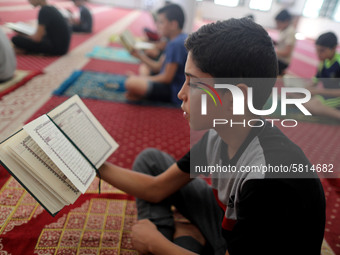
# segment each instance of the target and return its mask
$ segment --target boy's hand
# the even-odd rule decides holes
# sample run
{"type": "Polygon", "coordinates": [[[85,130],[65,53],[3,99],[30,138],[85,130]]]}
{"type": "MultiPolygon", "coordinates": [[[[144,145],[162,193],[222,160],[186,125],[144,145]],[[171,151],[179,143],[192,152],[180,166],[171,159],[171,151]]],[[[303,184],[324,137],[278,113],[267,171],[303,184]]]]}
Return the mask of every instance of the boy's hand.
{"type": "Polygon", "coordinates": [[[157,229],[157,228],[151,221],[147,219],[142,219],[144,220],[140,220],[133,226],[132,231],[132,239],[134,247],[136,250],[143,254],[147,254],[150,252],[149,249],[149,244],[154,241],[157,240],[157,236],[162,235],[157,229]]]}
{"type": "Polygon", "coordinates": [[[317,88],[313,87],[308,87],[307,89],[309,90],[312,96],[317,95],[322,93],[322,89],[317,88]]]}
{"type": "Polygon", "coordinates": [[[141,55],[142,55],[141,51],[134,49],[133,48],[130,52],[131,55],[138,59],[141,59],[141,55]]]}
{"type": "Polygon", "coordinates": [[[127,77],[136,76],[136,74],[132,71],[128,70],[125,74],[127,77]]]}

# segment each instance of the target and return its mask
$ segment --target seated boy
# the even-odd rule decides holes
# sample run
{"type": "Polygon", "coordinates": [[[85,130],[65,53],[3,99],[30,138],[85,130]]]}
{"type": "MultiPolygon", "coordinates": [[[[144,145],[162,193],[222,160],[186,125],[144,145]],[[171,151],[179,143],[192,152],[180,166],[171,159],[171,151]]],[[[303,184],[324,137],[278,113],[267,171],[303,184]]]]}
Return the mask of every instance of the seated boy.
{"type": "Polygon", "coordinates": [[[295,29],[292,23],[292,17],[290,13],[286,10],[282,10],[275,18],[276,23],[277,27],[280,31],[279,36],[276,47],[276,51],[278,59],[278,67],[280,76],[284,74],[284,72],[288,67],[290,63],[296,41],[295,36],[295,29]]]}
{"type": "Polygon", "coordinates": [[[154,61],[144,54],[135,50],[131,53],[149,67],[150,71],[158,74],[146,76],[145,75],[135,76],[130,76],[125,82],[125,87],[127,91],[127,98],[134,100],[143,99],[143,98],[154,101],[159,101],[170,102],[179,104],[180,102],[177,97],[178,92],[185,79],[184,69],[187,53],[184,44],[187,35],[182,33],[182,29],[184,24],[184,13],[180,6],[175,4],[170,4],[158,10],[157,15],[157,26],[160,34],[168,39],[164,54],[160,57],[159,61],[154,61]]]}
{"type": "Polygon", "coordinates": [[[75,32],[79,32],[90,33],[92,32],[92,28],[93,22],[91,13],[88,8],[84,5],[85,0],[73,0],[74,4],[79,8],[80,14],[80,18],[78,19],[73,18],[75,17],[71,17],[71,21],[72,31],[75,32]]]}
{"type": "Polygon", "coordinates": [[[310,163],[299,147],[292,142],[276,127],[263,120],[264,125],[256,127],[245,125],[212,125],[213,118],[226,118],[238,123],[261,118],[251,113],[244,103],[244,115],[234,115],[233,96],[230,90],[221,89],[217,91],[222,103],[217,108],[211,100],[207,102],[207,115],[201,115],[201,98],[207,82],[219,78],[232,78],[235,82],[241,78],[246,82],[231,83],[233,88],[242,90],[246,102],[248,85],[253,89],[253,105],[258,110],[264,105],[272,90],[277,74],[277,59],[271,39],[263,28],[246,18],[207,24],[189,36],[186,42],[188,56],[185,68],[186,80],[178,96],[182,101],[182,110],[192,129],[199,130],[210,129],[200,141],[181,159],[177,162],[167,154],[154,149],[145,150],[137,157],[132,172],[106,162],[99,170],[102,178],[116,187],[136,196],[139,221],[133,228],[132,236],[135,248],[143,254],[224,254],[237,255],[260,254],[320,254],[325,224],[325,198],[320,181],[314,173],[304,173],[302,179],[280,173],[272,174],[241,171],[242,167],[263,166],[289,166],[294,163],[310,167],[310,163]],[[203,180],[191,177],[190,171],[193,166],[216,166],[233,167],[238,171],[212,174],[212,187],[203,180]],[[175,206],[198,230],[191,229],[175,224],[172,216],[171,205],[175,206]],[[247,78],[256,78],[253,83],[248,83],[247,78]]]}
{"type": "Polygon", "coordinates": [[[314,79],[314,86],[315,87],[309,89],[314,96],[305,106],[312,114],[325,116],[333,118],[340,120],[340,54],[336,52],[337,45],[338,43],[336,35],[331,32],[320,35],[316,41],[316,49],[319,60],[321,61],[318,68],[318,71],[314,79]],[[321,81],[323,88],[316,88],[315,86],[321,81]]]}
{"type": "Polygon", "coordinates": [[[0,28],[0,60],[1,58],[0,67],[0,83],[5,82],[13,77],[17,65],[15,53],[14,52],[12,46],[5,33],[0,28]]]}
{"type": "Polygon", "coordinates": [[[17,35],[12,38],[12,41],[15,46],[18,53],[24,52],[25,53],[40,53],[50,55],[62,55],[66,54],[69,48],[70,40],[71,36],[71,32],[68,25],[66,21],[60,12],[54,7],[47,4],[46,0],[28,0],[34,7],[40,6],[38,17],[38,26],[34,35],[30,36],[22,35],[17,35]]]}

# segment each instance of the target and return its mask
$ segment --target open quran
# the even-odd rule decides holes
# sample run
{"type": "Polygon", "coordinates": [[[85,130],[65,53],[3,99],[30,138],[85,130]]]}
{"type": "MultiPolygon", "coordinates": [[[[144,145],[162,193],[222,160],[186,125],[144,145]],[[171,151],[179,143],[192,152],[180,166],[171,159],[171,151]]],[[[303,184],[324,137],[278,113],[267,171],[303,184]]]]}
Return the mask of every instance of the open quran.
{"type": "Polygon", "coordinates": [[[131,51],[135,49],[138,50],[143,50],[152,49],[154,48],[154,44],[147,42],[140,41],[136,41],[136,40],[132,34],[129,30],[126,30],[120,34],[119,37],[120,41],[125,48],[129,51],[131,51]]]}
{"type": "Polygon", "coordinates": [[[36,28],[29,25],[25,23],[21,22],[13,23],[9,22],[5,24],[5,26],[19,33],[25,34],[30,36],[34,34],[36,30],[36,28]]]}
{"type": "Polygon", "coordinates": [[[9,172],[50,214],[54,216],[65,206],[74,203],[81,194],[85,193],[88,188],[96,176],[97,170],[117,148],[118,145],[89,110],[77,95],[75,95],[48,113],[28,123],[20,130],[5,140],[0,145],[0,162],[9,172]]]}

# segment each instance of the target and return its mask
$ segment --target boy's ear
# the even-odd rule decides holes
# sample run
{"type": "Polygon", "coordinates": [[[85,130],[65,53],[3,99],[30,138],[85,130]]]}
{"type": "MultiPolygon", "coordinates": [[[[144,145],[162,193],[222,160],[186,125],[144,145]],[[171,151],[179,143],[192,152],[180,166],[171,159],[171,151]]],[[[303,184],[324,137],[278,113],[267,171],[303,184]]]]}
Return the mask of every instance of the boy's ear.
{"type": "MultiPolygon", "coordinates": [[[[231,91],[230,90],[226,90],[221,96],[223,104],[228,112],[232,113],[235,111],[233,110],[234,100],[233,95],[231,91]]],[[[246,109],[247,103],[247,95],[248,87],[246,84],[241,83],[236,85],[236,87],[242,91],[244,102],[243,101],[244,107],[244,109],[246,109]]]]}
{"type": "Polygon", "coordinates": [[[242,90],[243,94],[245,99],[247,99],[247,95],[248,87],[246,84],[242,83],[235,85],[240,89],[242,90]]]}
{"type": "Polygon", "coordinates": [[[242,92],[244,96],[244,107],[245,111],[247,109],[248,95],[248,86],[246,84],[242,83],[236,85],[242,92]]]}
{"type": "Polygon", "coordinates": [[[171,26],[173,30],[180,28],[179,27],[178,22],[179,21],[174,20],[170,21],[171,26]]]}
{"type": "Polygon", "coordinates": [[[231,91],[227,90],[226,91],[222,91],[224,92],[220,95],[221,97],[222,102],[226,110],[231,113],[233,112],[233,93],[232,95],[231,91]]]}

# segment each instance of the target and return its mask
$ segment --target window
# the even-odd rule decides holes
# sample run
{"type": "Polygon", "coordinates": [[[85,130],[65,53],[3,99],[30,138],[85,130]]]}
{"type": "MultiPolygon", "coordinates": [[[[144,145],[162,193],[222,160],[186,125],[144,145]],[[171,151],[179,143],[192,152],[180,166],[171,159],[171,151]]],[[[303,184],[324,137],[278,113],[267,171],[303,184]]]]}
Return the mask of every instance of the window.
{"type": "Polygon", "coordinates": [[[338,2],[338,0],[324,0],[324,1],[319,13],[319,16],[328,18],[332,19],[333,17],[334,12],[338,2]]]}
{"type": "Polygon", "coordinates": [[[335,11],[333,17],[334,20],[340,22],[340,0],[338,3],[335,11]]]}
{"type": "Polygon", "coordinates": [[[215,4],[222,5],[230,7],[235,7],[239,5],[239,0],[214,0],[214,2],[215,4]]]}
{"type": "Polygon", "coordinates": [[[312,18],[323,17],[336,20],[336,21],[340,21],[340,10],[339,4],[340,6],[340,1],[338,0],[307,0],[304,7],[303,14],[304,16],[312,18]]]}
{"type": "Polygon", "coordinates": [[[263,11],[269,11],[271,7],[272,3],[272,0],[250,0],[249,4],[249,8],[251,9],[263,11]]]}
{"type": "Polygon", "coordinates": [[[318,17],[319,15],[320,10],[323,3],[323,0],[307,0],[303,11],[303,15],[307,17],[314,18],[318,17]]]}

